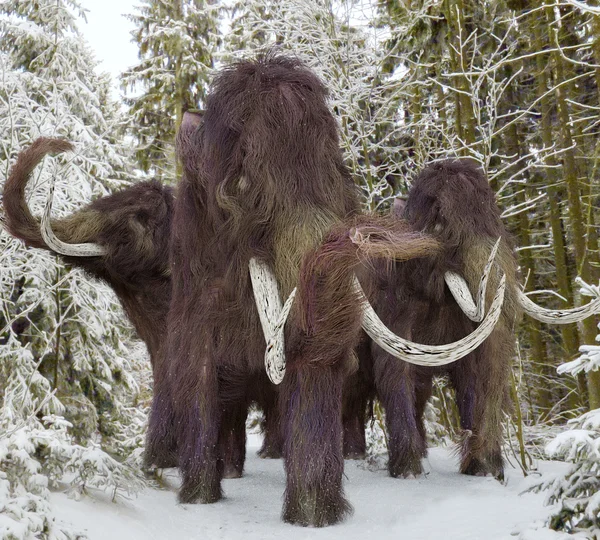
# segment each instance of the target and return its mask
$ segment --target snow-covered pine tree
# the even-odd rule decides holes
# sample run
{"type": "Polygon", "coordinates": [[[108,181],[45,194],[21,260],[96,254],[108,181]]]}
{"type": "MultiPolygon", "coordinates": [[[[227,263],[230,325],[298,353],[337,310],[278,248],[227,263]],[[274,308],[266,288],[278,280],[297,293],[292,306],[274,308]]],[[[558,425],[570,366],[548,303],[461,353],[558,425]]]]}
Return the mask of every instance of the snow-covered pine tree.
{"type": "MultiPolygon", "coordinates": [[[[28,249],[1,230],[0,243],[0,538],[64,538],[72,536],[67,526],[55,522],[48,501],[48,487],[60,483],[68,473],[70,490],[77,494],[87,487],[134,490],[142,485],[136,468],[125,461],[140,443],[144,416],[133,404],[139,391],[135,373],[150,367],[135,345],[120,307],[110,289],[67,267],[49,253],[28,249]]],[[[47,159],[35,174],[27,200],[35,213],[40,214],[45,196],[44,186],[52,174],[58,179],[54,213],[61,215],[72,212],[93,196],[107,194],[109,188],[127,182],[129,167],[124,146],[120,145],[118,107],[109,100],[110,82],[107,76],[96,75],[94,58],[77,31],[77,19],[83,12],[75,0],[10,0],[0,3],[0,178],[5,178],[17,153],[41,135],[64,137],[76,143],[77,154],[47,159]]]]}
{"type": "MultiPolygon", "coordinates": [[[[600,409],[594,409],[568,422],[566,430],[554,438],[546,447],[548,457],[567,461],[570,465],[565,474],[542,479],[532,489],[536,491],[544,489],[549,490],[546,500],[547,504],[559,504],[557,510],[552,513],[547,524],[552,529],[578,535],[577,538],[595,539],[600,537],[600,409]]],[[[584,345],[579,350],[583,353],[578,359],[561,365],[558,370],[562,374],[576,375],[581,372],[600,371],[600,345],[584,345]]],[[[589,285],[579,280],[582,295],[597,296],[600,292],[600,287],[589,285]]],[[[595,340],[600,341],[600,333],[595,340]]]]}
{"type": "Polygon", "coordinates": [[[130,106],[130,129],[137,142],[136,160],[141,169],[164,181],[173,181],[175,174],[173,151],[174,138],[184,112],[202,107],[210,71],[213,65],[213,54],[219,43],[218,5],[212,0],[143,0],[140,6],[135,6],[139,13],[128,16],[136,24],[136,29],[132,34],[139,47],[140,63],[122,75],[122,87],[130,92],[127,102],[130,106]]]}

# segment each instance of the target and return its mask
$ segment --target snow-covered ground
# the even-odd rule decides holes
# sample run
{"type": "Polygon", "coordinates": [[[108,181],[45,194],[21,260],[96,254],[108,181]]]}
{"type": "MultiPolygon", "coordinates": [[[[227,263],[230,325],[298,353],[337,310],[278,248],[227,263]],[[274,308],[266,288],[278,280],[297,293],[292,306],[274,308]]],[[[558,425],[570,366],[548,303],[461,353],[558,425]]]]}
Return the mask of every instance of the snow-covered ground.
{"type": "MultiPolygon", "coordinates": [[[[244,478],[224,481],[225,499],[213,505],[180,505],[175,502],[179,476],[173,471],[166,474],[168,489],[147,489],[130,501],[110,502],[110,496],[101,494],[75,501],[60,493],[54,493],[51,498],[58,518],[71,523],[92,540],[239,539],[250,540],[283,538],[287,540],[304,539],[383,539],[388,538],[412,540],[497,540],[514,538],[515,532],[529,528],[533,521],[545,519],[550,510],[543,506],[544,494],[520,494],[530,482],[519,471],[509,468],[506,486],[491,478],[469,477],[458,474],[456,459],[450,449],[432,448],[425,466],[428,473],[419,479],[392,479],[382,470],[374,471],[366,470],[363,462],[345,461],[345,487],[347,496],[355,508],[354,514],[342,524],[324,529],[308,529],[285,524],[280,519],[284,481],[282,460],[262,460],[255,455],[261,441],[257,435],[250,435],[244,478]]],[[[564,464],[541,462],[541,472],[558,472],[564,464]]],[[[556,538],[560,535],[547,531],[534,533],[536,538],[556,538]]]]}

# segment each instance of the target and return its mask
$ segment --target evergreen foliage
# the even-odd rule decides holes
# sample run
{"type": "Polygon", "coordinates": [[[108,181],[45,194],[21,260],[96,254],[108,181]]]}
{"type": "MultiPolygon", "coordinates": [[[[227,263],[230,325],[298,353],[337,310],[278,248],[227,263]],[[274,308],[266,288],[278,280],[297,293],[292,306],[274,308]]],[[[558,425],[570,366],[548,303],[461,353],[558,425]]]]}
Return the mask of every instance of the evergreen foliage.
{"type": "MultiPolygon", "coordinates": [[[[56,257],[38,250],[30,250],[1,230],[0,247],[0,472],[0,536],[12,538],[66,538],[75,535],[54,519],[47,501],[48,488],[67,480],[70,491],[81,494],[87,487],[102,487],[114,491],[134,491],[142,485],[137,466],[130,462],[141,443],[144,416],[133,400],[140,391],[136,375],[147,368],[144,356],[133,346],[132,333],[111,290],[81,273],[65,267],[56,257]]],[[[94,57],[77,31],[77,17],[82,14],[78,3],[70,0],[21,1],[0,3],[0,150],[0,169],[5,177],[18,152],[41,135],[59,136],[78,142],[76,154],[50,158],[35,173],[27,202],[39,216],[45,199],[45,186],[51,176],[57,176],[57,195],[53,210],[60,215],[71,213],[94,196],[107,194],[110,188],[128,182],[130,166],[120,138],[120,119],[117,105],[109,100],[110,82],[106,75],[96,75],[94,57]]]]}
{"type": "Polygon", "coordinates": [[[219,40],[218,8],[212,0],[144,0],[137,8],[138,13],[129,16],[137,27],[132,36],[139,45],[140,63],[122,75],[122,86],[130,92],[127,102],[130,116],[129,128],[138,145],[135,156],[140,169],[162,180],[173,182],[175,175],[173,147],[175,134],[181,122],[183,112],[202,107],[210,72],[213,66],[213,55],[219,40]]]}
{"type": "MultiPolygon", "coordinates": [[[[531,488],[535,491],[548,490],[546,504],[558,505],[548,519],[548,526],[555,530],[577,535],[582,538],[597,538],[600,534],[600,409],[595,409],[569,421],[566,430],[555,437],[546,447],[546,453],[549,458],[567,461],[570,466],[564,474],[543,478],[531,488]]],[[[583,354],[577,360],[561,365],[559,369],[560,373],[575,375],[581,371],[599,370],[600,360],[600,345],[585,345],[580,348],[583,354]]],[[[582,282],[582,293],[592,294],[597,288],[582,282]]],[[[600,342],[600,334],[595,340],[600,342]]]]}
{"type": "MultiPolygon", "coordinates": [[[[171,143],[185,110],[201,108],[213,67],[271,46],[296,55],[317,72],[331,91],[330,104],[338,119],[347,160],[370,208],[385,211],[392,198],[405,192],[412,173],[434,158],[465,155],[479,162],[490,178],[506,223],[516,238],[525,290],[543,290],[534,300],[555,310],[585,302],[585,294],[572,285],[579,276],[592,285],[600,279],[598,240],[600,85],[600,9],[578,0],[497,1],[403,0],[143,0],[132,17],[141,62],[122,76],[122,87],[127,90],[127,128],[136,145],[135,156],[139,170],[171,183],[177,176],[171,143]]],[[[75,492],[94,485],[131,489],[140,485],[130,466],[141,446],[145,399],[138,380],[149,378],[142,351],[131,342],[131,331],[110,291],[44,253],[30,251],[0,232],[0,432],[9,434],[0,438],[0,530],[21,539],[36,534],[56,539],[72,533],[53,521],[46,491],[70,471],[75,492]]],[[[0,177],[5,176],[17,153],[40,135],[62,136],[76,143],[77,154],[45,159],[28,194],[30,205],[39,215],[45,195],[44,185],[52,174],[58,179],[55,213],[63,215],[131,180],[129,155],[124,146],[120,106],[110,100],[108,77],[94,73],[95,60],[77,30],[83,11],[77,0],[4,0],[0,7],[0,177]]],[[[553,457],[573,463],[566,477],[545,481],[552,500],[561,505],[550,526],[567,532],[586,534],[598,528],[598,408],[600,404],[600,349],[594,342],[597,319],[557,328],[528,320],[520,328],[513,394],[522,454],[528,432],[542,432],[565,419],[576,417],[547,450],[553,457]]],[[[439,444],[461,432],[447,387],[440,383],[427,413],[429,435],[439,444]]],[[[381,412],[368,432],[374,457],[386,451],[381,412]]]]}

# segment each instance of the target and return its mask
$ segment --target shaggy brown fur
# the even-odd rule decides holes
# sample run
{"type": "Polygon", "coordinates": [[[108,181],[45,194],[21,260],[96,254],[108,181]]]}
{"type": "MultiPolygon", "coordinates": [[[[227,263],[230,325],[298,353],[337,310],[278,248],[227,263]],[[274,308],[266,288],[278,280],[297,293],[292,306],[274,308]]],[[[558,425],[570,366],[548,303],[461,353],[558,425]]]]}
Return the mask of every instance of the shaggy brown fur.
{"type": "MultiPolygon", "coordinates": [[[[237,407],[250,376],[263,372],[264,341],[250,283],[248,267],[250,257],[259,257],[273,267],[284,299],[299,282],[300,288],[286,327],[287,372],[279,396],[287,480],[283,517],[288,522],[319,526],[339,522],[351,509],[342,492],[342,449],[341,394],[344,377],[356,367],[353,352],[359,333],[361,314],[351,285],[352,271],[336,264],[334,272],[322,272],[329,260],[317,247],[332,227],[358,212],[357,190],[342,161],[335,122],[325,103],[326,91],[316,76],[296,61],[278,56],[268,56],[227,67],[217,78],[207,100],[202,127],[194,134],[194,157],[181,159],[187,165],[177,198],[172,240],[173,296],[168,322],[169,378],[178,395],[175,403],[179,461],[183,482],[179,496],[181,502],[213,502],[221,498],[222,459],[218,442],[231,409],[237,407]]],[[[358,248],[347,240],[341,243],[356,254],[358,248]]],[[[417,252],[424,252],[421,239],[413,240],[417,252]]]]}
{"type": "MultiPolygon", "coordinates": [[[[506,274],[507,288],[501,317],[493,332],[481,346],[468,356],[443,368],[423,368],[400,362],[373,344],[372,365],[376,392],[386,411],[390,457],[388,470],[393,477],[421,473],[421,459],[427,451],[422,417],[426,401],[431,396],[433,375],[447,374],[454,388],[464,434],[460,470],[466,474],[503,476],[503,462],[501,453],[503,412],[508,406],[507,387],[511,364],[515,351],[515,326],[520,316],[517,300],[517,263],[512,248],[512,241],[501,221],[494,194],[481,170],[469,160],[448,160],[428,166],[414,180],[406,202],[405,217],[414,228],[431,234],[441,242],[443,249],[437,256],[398,265],[392,273],[380,271],[379,290],[374,304],[380,317],[397,334],[420,343],[438,345],[458,340],[474,330],[477,325],[463,314],[445,284],[444,273],[450,270],[463,276],[475,297],[484,266],[494,243],[501,236],[502,242],[496,259],[497,267],[506,274]]],[[[492,272],[488,288],[487,306],[496,289],[500,272],[492,272]]],[[[361,359],[368,364],[368,356],[361,359]]]]}

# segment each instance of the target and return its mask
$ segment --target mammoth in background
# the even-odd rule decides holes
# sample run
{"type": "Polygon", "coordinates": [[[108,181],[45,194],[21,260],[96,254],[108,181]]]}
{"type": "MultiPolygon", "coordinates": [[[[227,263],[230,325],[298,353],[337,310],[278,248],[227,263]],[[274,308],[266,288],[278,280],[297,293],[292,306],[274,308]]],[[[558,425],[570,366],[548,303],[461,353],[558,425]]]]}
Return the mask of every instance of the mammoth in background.
{"type": "MultiPolygon", "coordinates": [[[[437,243],[398,221],[382,224],[359,217],[358,191],[342,160],[336,123],[326,104],[326,90],[318,78],[298,61],[270,54],[229,66],[218,75],[207,98],[203,122],[188,138],[183,177],[177,194],[172,232],[173,295],[168,318],[168,378],[174,400],[177,447],[182,480],[179,501],[210,503],[220,499],[223,464],[219,441],[230,430],[249,378],[265,371],[262,358],[267,344],[266,359],[273,380],[281,381],[279,401],[287,482],[282,519],[295,524],[322,526],[339,522],[351,510],[342,490],[342,384],[357,367],[354,352],[362,325],[401,356],[424,352],[418,345],[382,332],[381,325],[368,305],[354,272],[362,277],[368,293],[369,283],[358,257],[386,257],[404,260],[437,252],[437,243]],[[285,332],[282,327],[291,304],[285,332]],[[289,299],[282,308],[279,296],[289,299]],[[368,241],[377,238],[375,248],[368,241]],[[287,366],[281,364],[284,352],[287,366]],[[297,295],[290,305],[297,284],[297,295]]],[[[501,284],[481,330],[452,347],[428,347],[425,362],[450,361],[457,348],[464,354],[488,335],[499,315],[504,290],[501,284]]],[[[150,423],[160,429],[165,416],[159,392],[154,399],[150,423]]]]}
{"type": "Polygon", "coordinates": [[[38,218],[33,217],[26,202],[25,189],[31,173],[47,154],[61,153],[74,150],[72,145],[64,139],[39,138],[27,149],[20,153],[5,183],[2,198],[5,213],[4,226],[10,234],[24,241],[27,246],[51,251],[60,254],[67,264],[82,268],[91,275],[108,283],[115,292],[137,332],[147,345],[154,366],[157,362],[170,296],[170,271],[168,261],[168,247],[173,205],[173,190],[155,181],[141,182],[111,195],[99,198],[82,209],[65,218],[52,220],[49,238],[38,218]]]}
{"type": "MultiPolygon", "coordinates": [[[[422,343],[439,344],[460,338],[470,332],[478,325],[492,296],[481,281],[482,270],[492,261],[487,255],[497,253],[490,277],[492,283],[498,282],[500,270],[506,275],[507,287],[501,317],[494,330],[480,346],[457,362],[444,367],[422,367],[398,362],[387,352],[375,344],[361,348],[361,369],[368,374],[361,396],[353,403],[357,411],[364,411],[368,400],[376,395],[385,407],[389,449],[388,469],[392,476],[418,475],[422,472],[421,458],[427,453],[423,417],[425,405],[432,392],[432,377],[447,374],[454,389],[464,436],[460,449],[461,457],[460,472],[472,475],[490,474],[503,479],[503,413],[509,409],[508,382],[515,349],[515,329],[523,311],[544,322],[565,323],[581,320],[600,309],[600,298],[573,310],[547,310],[535,305],[522,291],[517,280],[517,263],[511,238],[502,223],[494,194],[482,172],[474,162],[467,160],[446,160],[429,165],[414,179],[406,200],[396,200],[392,213],[398,218],[405,218],[415,229],[429,233],[441,243],[443,249],[434,256],[411,261],[395,266],[391,272],[380,265],[376,267],[378,288],[374,305],[385,323],[398,334],[422,343]]],[[[358,441],[353,451],[364,451],[364,436],[349,417],[347,421],[349,440],[358,441]]]]}
{"type": "MultiPolygon", "coordinates": [[[[43,137],[34,141],[30,147],[20,153],[5,183],[2,199],[5,214],[4,225],[9,233],[25,242],[28,247],[44,249],[59,254],[68,265],[81,268],[92,276],[105,282],[114,290],[127,316],[148,349],[155,380],[162,361],[166,320],[171,294],[171,283],[169,263],[169,244],[175,191],[155,181],[140,182],[108,196],[97,199],[82,209],[62,219],[49,219],[53,187],[41,222],[31,214],[25,198],[25,188],[32,172],[46,155],[72,151],[73,147],[67,140],[43,137]]],[[[162,467],[176,466],[175,449],[165,444],[160,448],[163,458],[162,467]]]]}

